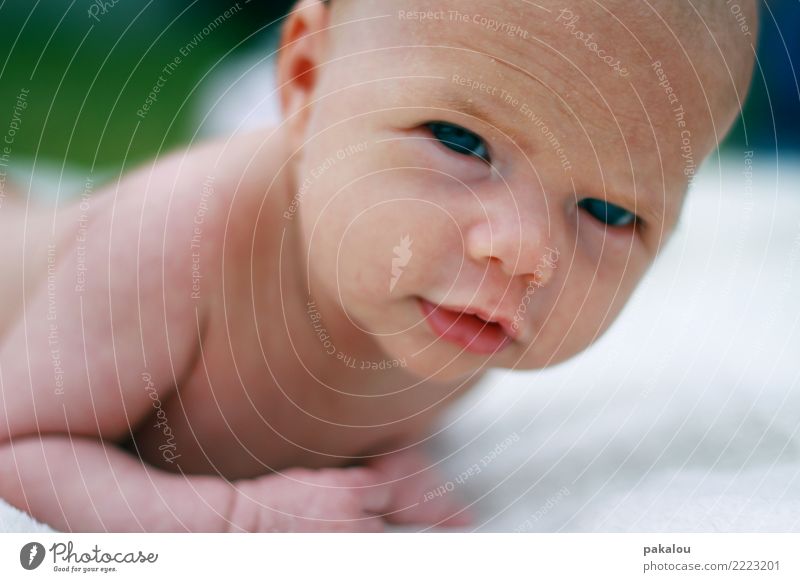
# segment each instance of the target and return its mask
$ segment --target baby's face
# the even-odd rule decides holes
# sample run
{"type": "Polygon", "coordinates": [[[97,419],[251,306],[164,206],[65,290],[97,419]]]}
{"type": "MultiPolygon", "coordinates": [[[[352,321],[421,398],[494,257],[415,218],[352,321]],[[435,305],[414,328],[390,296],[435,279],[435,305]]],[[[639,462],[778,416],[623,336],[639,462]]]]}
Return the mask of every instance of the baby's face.
{"type": "Polygon", "coordinates": [[[656,2],[664,22],[645,8],[630,10],[623,1],[603,9],[587,3],[482,2],[469,0],[409,1],[335,0],[325,50],[330,61],[319,68],[296,163],[297,209],[290,220],[299,220],[316,293],[325,292],[341,304],[353,322],[377,340],[389,358],[404,360],[414,373],[446,379],[460,377],[482,366],[530,369],[562,361],[589,345],[611,324],[675,226],[691,176],[733,122],[749,78],[749,39],[737,38],[733,15],[724,33],[714,30],[732,72],[728,73],[709,33],[696,18],[682,23],[672,4],[656,2]],[[454,324],[448,311],[429,311],[435,306],[468,308],[501,323],[485,325],[471,315],[454,324]]]}

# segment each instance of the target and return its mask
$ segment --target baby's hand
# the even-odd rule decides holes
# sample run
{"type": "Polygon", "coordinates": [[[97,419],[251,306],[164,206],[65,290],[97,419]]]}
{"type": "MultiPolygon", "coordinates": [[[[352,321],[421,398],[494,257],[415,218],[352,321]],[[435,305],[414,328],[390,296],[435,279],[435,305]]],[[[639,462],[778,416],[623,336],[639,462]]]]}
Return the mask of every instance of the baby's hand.
{"type": "Polygon", "coordinates": [[[471,525],[473,519],[458,493],[446,488],[447,480],[438,470],[433,467],[434,463],[427,455],[418,449],[409,449],[375,458],[367,466],[381,473],[382,480],[391,486],[392,494],[390,513],[385,517],[386,521],[397,524],[408,524],[431,525],[449,527],[463,527],[471,525]]]}
{"type": "Polygon", "coordinates": [[[238,493],[229,517],[231,531],[281,532],[379,532],[384,530],[384,520],[378,516],[389,510],[392,491],[377,470],[361,467],[354,468],[310,470],[296,468],[250,480],[237,482],[238,493]]]}

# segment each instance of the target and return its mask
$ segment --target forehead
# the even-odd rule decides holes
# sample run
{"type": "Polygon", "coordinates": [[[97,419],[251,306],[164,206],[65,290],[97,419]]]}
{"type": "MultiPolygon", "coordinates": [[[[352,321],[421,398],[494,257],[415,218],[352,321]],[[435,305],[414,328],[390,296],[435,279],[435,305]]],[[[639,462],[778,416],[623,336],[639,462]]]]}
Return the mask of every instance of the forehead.
{"type": "MultiPolygon", "coordinates": [[[[549,126],[581,158],[595,159],[595,167],[615,168],[613,188],[630,190],[636,167],[640,177],[662,177],[671,196],[680,196],[687,182],[681,147],[689,130],[696,165],[712,149],[728,126],[736,109],[719,98],[721,81],[712,58],[714,43],[701,15],[688,13],[675,2],[638,3],[629,1],[565,5],[554,1],[501,0],[491,3],[468,0],[439,0],[433,3],[414,0],[352,0],[344,2],[337,23],[345,34],[339,35],[353,50],[370,52],[382,72],[403,68],[399,74],[430,75],[443,81],[435,88],[419,92],[420,98],[456,108],[461,103],[472,112],[491,115],[491,121],[524,141],[530,116],[524,106],[550,121],[549,126]]],[[[403,86],[412,89],[420,84],[409,79],[403,86]]]]}
{"type": "MultiPolygon", "coordinates": [[[[566,4],[553,0],[497,0],[491,3],[477,0],[345,0],[338,4],[340,18],[337,23],[347,44],[367,50],[380,47],[402,47],[406,49],[405,60],[393,54],[390,61],[405,64],[418,63],[444,70],[469,69],[487,77],[492,76],[524,94],[546,89],[566,98],[576,107],[595,109],[594,114],[632,116],[644,106],[656,114],[660,104],[665,109],[661,81],[651,65],[662,62],[661,70],[668,72],[673,93],[681,92],[687,105],[706,105],[705,117],[718,114],[718,68],[708,54],[721,51],[701,13],[693,12],[690,3],[659,0],[644,2],[625,0],[566,4]]],[[[650,122],[658,123],[664,116],[652,114],[650,122]]]]}

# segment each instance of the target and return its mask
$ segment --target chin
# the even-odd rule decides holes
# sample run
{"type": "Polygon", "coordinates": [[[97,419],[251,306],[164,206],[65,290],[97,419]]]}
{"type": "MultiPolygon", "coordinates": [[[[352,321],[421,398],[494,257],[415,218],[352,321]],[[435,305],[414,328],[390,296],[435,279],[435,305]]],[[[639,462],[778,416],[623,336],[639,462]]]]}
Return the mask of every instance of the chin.
{"type": "Polygon", "coordinates": [[[466,381],[477,371],[475,365],[459,365],[456,361],[443,365],[441,360],[426,362],[421,361],[418,357],[416,362],[410,362],[406,370],[411,375],[415,377],[422,382],[431,382],[441,384],[449,384],[457,382],[461,380],[466,381]]]}
{"type": "Polygon", "coordinates": [[[489,369],[486,365],[479,365],[463,363],[459,359],[442,367],[441,362],[436,362],[436,370],[426,377],[431,381],[439,383],[445,383],[466,382],[478,376],[489,369]]]}
{"type": "Polygon", "coordinates": [[[429,381],[437,383],[452,383],[461,380],[467,380],[475,374],[488,369],[486,358],[465,352],[459,353],[460,348],[411,331],[407,336],[398,342],[396,337],[392,345],[383,345],[386,354],[391,354],[389,357],[405,362],[404,371],[419,381],[429,381]]]}
{"type": "Polygon", "coordinates": [[[484,371],[490,367],[487,363],[487,356],[471,353],[450,342],[436,337],[430,330],[419,310],[416,296],[409,295],[380,306],[376,306],[371,311],[372,318],[365,318],[362,329],[368,329],[373,335],[386,361],[401,362],[403,371],[419,381],[432,381],[438,383],[450,383],[468,379],[477,372],[484,371]],[[374,323],[376,317],[380,317],[380,325],[374,323]]]}

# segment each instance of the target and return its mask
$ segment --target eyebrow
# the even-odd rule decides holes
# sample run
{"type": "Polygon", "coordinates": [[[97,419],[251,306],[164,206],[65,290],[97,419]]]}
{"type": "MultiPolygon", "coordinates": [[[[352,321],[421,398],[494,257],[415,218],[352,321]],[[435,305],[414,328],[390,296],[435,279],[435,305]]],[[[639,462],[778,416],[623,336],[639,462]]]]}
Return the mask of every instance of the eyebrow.
{"type": "MultiPolygon", "coordinates": [[[[489,100],[498,98],[486,93],[471,91],[467,86],[455,85],[469,92],[470,98],[465,98],[454,91],[449,90],[435,93],[431,95],[433,106],[454,111],[483,121],[500,129],[524,150],[522,145],[529,146],[535,154],[547,145],[535,139],[530,139],[527,132],[521,131],[519,124],[515,125],[506,120],[504,115],[498,115],[495,108],[487,107],[484,103],[489,100]],[[477,98],[471,97],[476,94],[477,98]]],[[[633,184],[630,188],[615,188],[606,177],[600,186],[589,191],[575,190],[576,196],[603,196],[603,199],[613,204],[619,203],[642,219],[649,226],[664,226],[665,212],[649,202],[649,198],[641,195],[637,201],[633,193],[633,184]]]]}

